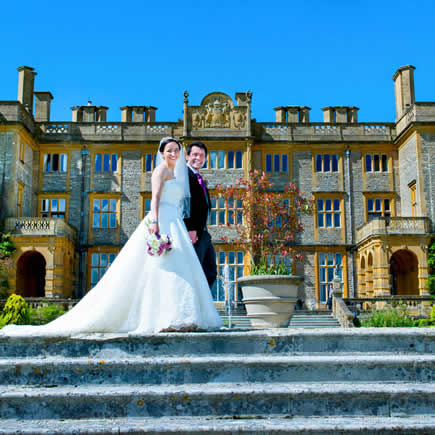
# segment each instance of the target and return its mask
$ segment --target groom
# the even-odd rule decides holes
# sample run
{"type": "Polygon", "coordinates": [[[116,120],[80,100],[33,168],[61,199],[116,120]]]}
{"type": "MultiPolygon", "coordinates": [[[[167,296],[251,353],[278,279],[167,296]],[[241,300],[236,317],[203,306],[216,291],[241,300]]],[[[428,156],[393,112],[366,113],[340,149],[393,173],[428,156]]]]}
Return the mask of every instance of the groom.
{"type": "Polygon", "coordinates": [[[199,171],[200,171],[204,164],[207,156],[207,147],[201,142],[193,142],[188,146],[186,158],[189,174],[189,181],[191,197],[190,217],[184,219],[188,231],[196,252],[205,274],[211,289],[217,277],[216,253],[213,247],[210,234],[208,233],[206,225],[210,208],[210,197],[206,186],[199,171]]]}

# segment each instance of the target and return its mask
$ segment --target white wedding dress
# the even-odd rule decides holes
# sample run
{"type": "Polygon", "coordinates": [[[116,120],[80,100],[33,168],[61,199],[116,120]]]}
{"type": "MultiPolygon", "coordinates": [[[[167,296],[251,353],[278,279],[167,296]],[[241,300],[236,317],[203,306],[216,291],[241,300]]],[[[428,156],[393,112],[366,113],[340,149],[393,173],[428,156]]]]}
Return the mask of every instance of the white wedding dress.
{"type": "Polygon", "coordinates": [[[110,333],[117,332],[135,334],[151,334],[166,330],[216,329],[222,326],[222,321],[214,306],[208,284],[177,206],[182,195],[182,188],[175,179],[165,181],[162,192],[159,211],[160,234],[170,234],[173,249],[162,256],[150,256],[147,252],[146,236],[147,230],[143,220],[139,225],[99,282],[72,310],[48,324],[40,326],[23,326],[9,325],[0,330],[0,336],[73,335],[84,333],[110,333]]]}

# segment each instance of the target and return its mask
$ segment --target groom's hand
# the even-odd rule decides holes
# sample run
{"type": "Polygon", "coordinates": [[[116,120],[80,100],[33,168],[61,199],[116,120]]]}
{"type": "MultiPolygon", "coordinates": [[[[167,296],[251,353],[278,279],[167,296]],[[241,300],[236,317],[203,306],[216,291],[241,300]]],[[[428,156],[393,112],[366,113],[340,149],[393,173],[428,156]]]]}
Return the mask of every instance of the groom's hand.
{"type": "Polygon", "coordinates": [[[198,231],[190,231],[188,232],[190,237],[193,244],[197,242],[198,241],[197,232],[198,231]]]}

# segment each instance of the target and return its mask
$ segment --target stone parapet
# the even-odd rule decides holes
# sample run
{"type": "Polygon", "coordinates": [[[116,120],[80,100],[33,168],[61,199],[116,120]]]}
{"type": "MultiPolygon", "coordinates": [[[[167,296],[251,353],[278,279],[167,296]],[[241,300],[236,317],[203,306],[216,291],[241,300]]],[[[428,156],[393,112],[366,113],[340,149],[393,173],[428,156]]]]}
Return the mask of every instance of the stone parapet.
{"type": "Polygon", "coordinates": [[[370,221],[357,229],[357,244],[369,237],[377,235],[390,235],[395,234],[404,236],[407,235],[424,235],[430,233],[430,219],[426,217],[388,217],[384,218],[377,218],[370,221]]]}
{"type": "Polygon", "coordinates": [[[15,236],[19,235],[32,236],[65,236],[71,240],[76,240],[76,230],[61,218],[48,218],[26,217],[22,217],[20,218],[9,218],[5,219],[5,232],[15,236]]]}
{"type": "Polygon", "coordinates": [[[17,123],[22,123],[33,134],[35,130],[35,125],[33,117],[28,111],[25,106],[21,103],[17,101],[0,101],[0,122],[17,123]]]}
{"type": "Polygon", "coordinates": [[[416,102],[411,107],[410,105],[408,109],[397,122],[396,126],[397,134],[399,134],[410,124],[414,122],[435,122],[435,102],[416,102]]]}
{"type": "Polygon", "coordinates": [[[129,123],[115,122],[109,123],[105,122],[93,123],[67,122],[61,122],[57,123],[39,123],[41,134],[40,140],[44,142],[66,142],[70,141],[77,142],[85,142],[89,141],[96,142],[135,142],[160,140],[162,136],[176,136],[176,129],[178,124],[174,122],[162,123],[153,122],[147,123],[129,123]]]}
{"type": "Polygon", "coordinates": [[[396,133],[394,123],[362,123],[358,124],[352,123],[343,124],[329,123],[256,123],[255,126],[254,134],[258,139],[266,141],[271,140],[278,141],[331,142],[377,142],[390,142],[395,139],[396,133]]]}

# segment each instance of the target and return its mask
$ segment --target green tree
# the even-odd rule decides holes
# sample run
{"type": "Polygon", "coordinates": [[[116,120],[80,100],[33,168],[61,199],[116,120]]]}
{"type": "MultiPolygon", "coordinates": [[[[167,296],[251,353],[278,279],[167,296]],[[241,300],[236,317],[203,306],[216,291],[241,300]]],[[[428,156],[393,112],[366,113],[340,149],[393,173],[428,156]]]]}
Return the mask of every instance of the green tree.
{"type": "Polygon", "coordinates": [[[21,295],[12,294],[7,300],[2,313],[0,317],[0,328],[4,326],[9,324],[24,325],[30,323],[30,308],[21,295]]]}

